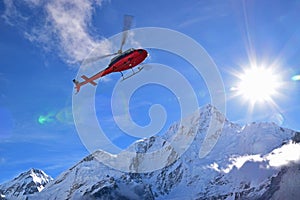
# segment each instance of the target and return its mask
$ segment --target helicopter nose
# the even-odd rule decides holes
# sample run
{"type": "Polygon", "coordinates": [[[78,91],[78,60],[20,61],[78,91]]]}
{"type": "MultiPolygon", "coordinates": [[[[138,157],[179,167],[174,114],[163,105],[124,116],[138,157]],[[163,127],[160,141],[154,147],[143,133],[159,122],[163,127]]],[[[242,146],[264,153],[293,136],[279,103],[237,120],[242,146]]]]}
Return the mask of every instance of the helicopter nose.
{"type": "Polygon", "coordinates": [[[140,55],[144,55],[146,58],[148,56],[148,52],[144,49],[138,49],[138,51],[140,55]]]}

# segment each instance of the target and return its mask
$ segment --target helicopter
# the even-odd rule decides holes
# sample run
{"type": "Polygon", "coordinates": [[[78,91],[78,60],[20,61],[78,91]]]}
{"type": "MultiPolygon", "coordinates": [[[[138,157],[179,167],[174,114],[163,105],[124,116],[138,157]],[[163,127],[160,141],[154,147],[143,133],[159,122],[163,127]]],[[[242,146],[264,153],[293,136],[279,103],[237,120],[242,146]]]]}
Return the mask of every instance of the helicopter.
{"type": "Polygon", "coordinates": [[[148,57],[148,52],[144,49],[137,49],[131,48],[123,52],[122,49],[126,41],[129,29],[130,29],[133,16],[125,15],[124,18],[124,22],[122,40],[120,48],[116,53],[86,59],[84,63],[91,63],[106,57],[115,56],[111,60],[107,67],[103,70],[90,77],[90,78],[82,74],[81,78],[85,80],[81,82],[73,78],[73,83],[75,84],[76,94],[80,91],[81,86],[89,83],[94,86],[98,85],[95,80],[114,72],[120,72],[122,76],[123,80],[125,80],[131,77],[141,71],[144,67],[140,67],[135,71],[132,69],[135,67],[144,61],[148,57]],[[132,70],[132,74],[126,77],[125,78],[122,72],[129,69],[132,70]]]}

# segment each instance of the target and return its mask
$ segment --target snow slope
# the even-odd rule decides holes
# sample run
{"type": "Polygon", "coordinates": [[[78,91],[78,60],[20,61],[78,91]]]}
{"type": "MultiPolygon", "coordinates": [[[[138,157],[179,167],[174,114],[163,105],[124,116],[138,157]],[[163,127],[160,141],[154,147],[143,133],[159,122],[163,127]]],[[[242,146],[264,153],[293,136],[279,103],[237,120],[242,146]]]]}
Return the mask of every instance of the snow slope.
{"type": "Polygon", "coordinates": [[[300,183],[300,133],[280,127],[273,123],[252,123],[245,126],[240,126],[229,121],[211,105],[207,105],[179,123],[173,124],[163,137],[155,136],[138,141],[130,146],[127,150],[133,153],[133,157],[117,164],[128,172],[114,169],[103,164],[104,161],[110,165],[116,166],[117,158],[125,158],[132,155],[123,152],[118,155],[111,155],[99,150],[90,155],[46,185],[45,190],[27,197],[31,199],[138,199],[263,199],[299,199],[300,183]],[[215,134],[207,135],[207,130],[212,120],[218,121],[226,120],[222,131],[214,128],[215,134]],[[217,137],[217,143],[207,155],[203,157],[198,154],[204,149],[209,149],[209,145],[213,145],[217,137]],[[163,154],[150,154],[155,152],[159,149],[164,149],[163,154]],[[163,163],[167,166],[160,169],[159,163],[163,163]],[[149,166],[154,167],[156,171],[149,171],[149,166]],[[144,153],[151,153],[146,157],[144,153]]]}
{"type": "Polygon", "coordinates": [[[0,199],[26,199],[27,196],[43,190],[45,185],[51,181],[52,180],[53,180],[50,176],[46,175],[42,170],[34,169],[30,169],[30,170],[21,174],[13,180],[0,185],[0,199]]]}

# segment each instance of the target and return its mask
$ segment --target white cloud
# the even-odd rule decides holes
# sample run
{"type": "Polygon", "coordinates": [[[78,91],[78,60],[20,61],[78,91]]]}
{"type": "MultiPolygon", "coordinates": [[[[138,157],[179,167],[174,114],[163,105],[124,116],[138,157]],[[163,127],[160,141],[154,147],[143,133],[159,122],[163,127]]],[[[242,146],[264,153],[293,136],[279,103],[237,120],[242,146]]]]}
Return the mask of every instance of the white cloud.
{"type": "MultiPolygon", "coordinates": [[[[3,2],[5,6],[4,14],[1,16],[5,21],[7,23],[12,26],[14,26],[17,21],[21,18],[23,18],[19,12],[17,10],[15,6],[13,1],[9,0],[4,0],[3,2]]],[[[22,22],[22,20],[19,21],[22,22]]]]}
{"type": "Polygon", "coordinates": [[[229,164],[224,168],[220,168],[218,164],[216,163],[214,163],[208,166],[208,168],[210,168],[214,170],[219,172],[228,173],[234,168],[240,169],[247,161],[257,162],[261,162],[265,160],[259,155],[246,155],[242,156],[229,158],[230,164],[229,164]]]}
{"type": "Polygon", "coordinates": [[[96,7],[101,5],[102,0],[75,0],[71,1],[67,0],[55,0],[51,1],[33,0],[21,2],[8,0],[4,0],[5,7],[5,11],[2,16],[8,24],[18,27],[28,40],[35,42],[40,46],[47,51],[51,51],[58,52],[59,54],[66,62],[71,63],[77,62],[84,59],[94,48],[101,46],[99,54],[107,54],[110,50],[110,45],[107,41],[98,39],[92,35],[90,30],[91,26],[92,15],[96,7]]]}
{"type": "Polygon", "coordinates": [[[41,5],[42,1],[43,0],[27,0],[29,1],[27,2],[32,4],[32,6],[37,6],[41,5]]]}
{"type": "Polygon", "coordinates": [[[66,52],[68,57],[76,61],[83,59],[98,45],[98,42],[93,39],[88,32],[88,25],[90,25],[93,8],[93,2],[89,1],[77,0],[72,1],[66,0],[56,0],[46,6],[46,10],[48,15],[48,20],[51,22],[55,32],[57,33],[61,48],[66,52]]]}
{"type": "Polygon", "coordinates": [[[288,165],[292,163],[300,163],[300,144],[298,143],[290,143],[285,145],[284,145],[281,147],[277,149],[276,149],[269,154],[265,156],[265,158],[268,162],[269,160],[269,166],[271,167],[275,167],[275,168],[288,165]]]}
{"type": "Polygon", "coordinates": [[[217,163],[210,164],[210,165],[206,167],[209,168],[219,172],[227,173],[231,172],[231,170],[235,168],[240,169],[247,162],[256,162],[265,163],[261,166],[265,166],[267,168],[279,168],[285,166],[287,166],[294,163],[300,163],[300,145],[299,143],[295,143],[289,142],[291,143],[286,144],[279,148],[275,149],[271,152],[268,154],[264,155],[264,156],[259,154],[253,155],[246,155],[235,157],[233,157],[229,158],[230,165],[229,163],[225,168],[220,167],[217,163]]]}

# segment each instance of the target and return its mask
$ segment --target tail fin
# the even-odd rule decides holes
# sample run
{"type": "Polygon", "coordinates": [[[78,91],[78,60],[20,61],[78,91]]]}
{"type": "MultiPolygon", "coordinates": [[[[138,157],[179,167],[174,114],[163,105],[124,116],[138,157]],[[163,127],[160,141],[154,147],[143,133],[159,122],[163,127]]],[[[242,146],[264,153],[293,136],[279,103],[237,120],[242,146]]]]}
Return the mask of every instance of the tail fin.
{"type": "Polygon", "coordinates": [[[81,85],[78,83],[80,82],[75,79],[73,79],[73,83],[75,84],[76,92],[77,90],[76,95],[80,90],[81,85]]]}

